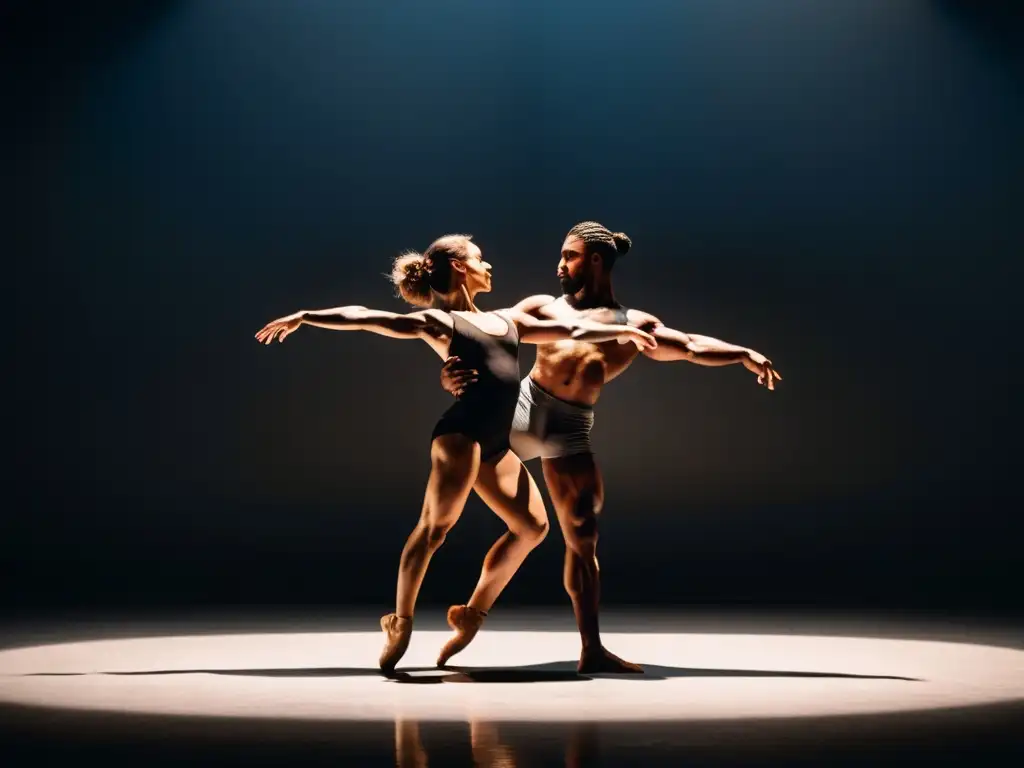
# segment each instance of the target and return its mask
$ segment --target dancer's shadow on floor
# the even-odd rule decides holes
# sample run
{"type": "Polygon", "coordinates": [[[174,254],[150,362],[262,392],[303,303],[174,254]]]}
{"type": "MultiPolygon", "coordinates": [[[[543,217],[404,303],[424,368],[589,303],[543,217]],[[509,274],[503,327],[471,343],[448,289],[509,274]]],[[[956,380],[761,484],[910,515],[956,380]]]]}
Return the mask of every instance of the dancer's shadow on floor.
{"type": "Polygon", "coordinates": [[[829,678],[842,679],[920,681],[914,678],[898,676],[864,675],[846,673],[774,670],[721,669],[693,668],[643,664],[644,674],[577,674],[575,661],[557,661],[546,663],[513,667],[491,668],[446,667],[445,670],[454,673],[446,682],[519,683],[562,681],[586,681],[598,678],[607,678],[632,682],[641,682],[690,677],[695,678],[729,677],[748,678],[829,678]]]}
{"type": "MultiPolygon", "coordinates": [[[[404,684],[585,682],[597,678],[609,678],[632,682],[640,682],[682,678],[811,678],[906,681],[921,682],[916,678],[885,675],[868,675],[832,672],[732,669],[714,669],[644,665],[645,674],[603,675],[582,675],[576,672],[576,661],[558,661],[525,666],[476,668],[451,666],[440,669],[432,667],[406,668],[386,675],[391,681],[404,684]]],[[[36,673],[26,676],[72,676],[94,674],[125,676],[145,676],[199,674],[252,677],[287,678],[331,678],[384,676],[379,669],[370,667],[332,668],[309,668],[249,669],[194,669],[83,673],[36,673]]]]}
{"type": "MultiPolygon", "coordinates": [[[[23,676],[72,676],[95,675],[124,676],[157,676],[199,674],[206,674],[226,676],[283,678],[316,678],[320,677],[333,678],[381,676],[380,670],[376,668],[364,667],[340,668],[315,667],[311,668],[224,669],[207,668],[129,671],[111,671],[52,673],[31,673],[23,676]]],[[[427,671],[428,668],[420,668],[411,671],[427,671]]],[[[438,672],[434,667],[428,669],[438,672]]]]}

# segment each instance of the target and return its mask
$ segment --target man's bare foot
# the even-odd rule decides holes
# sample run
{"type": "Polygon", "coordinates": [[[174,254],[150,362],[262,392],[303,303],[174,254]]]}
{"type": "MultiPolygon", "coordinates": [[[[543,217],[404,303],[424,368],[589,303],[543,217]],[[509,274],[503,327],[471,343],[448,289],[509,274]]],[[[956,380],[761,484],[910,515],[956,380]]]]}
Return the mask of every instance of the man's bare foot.
{"type": "Polygon", "coordinates": [[[644,670],[640,665],[625,661],[600,646],[596,651],[584,651],[581,655],[577,670],[581,674],[644,674],[644,670]]]}
{"type": "Polygon", "coordinates": [[[447,615],[448,625],[454,630],[455,635],[449,639],[441,651],[437,660],[437,667],[443,667],[451,657],[463,650],[473,640],[480,628],[487,614],[466,605],[450,606],[447,615]]]}
{"type": "Polygon", "coordinates": [[[412,618],[400,617],[393,613],[382,617],[380,621],[381,628],[386,635],[385,646],[379,658],[379,668],[386,673],[390,673],[394,671],[396,665],[408,648],[411,637],[412,627],[412,618]]]}

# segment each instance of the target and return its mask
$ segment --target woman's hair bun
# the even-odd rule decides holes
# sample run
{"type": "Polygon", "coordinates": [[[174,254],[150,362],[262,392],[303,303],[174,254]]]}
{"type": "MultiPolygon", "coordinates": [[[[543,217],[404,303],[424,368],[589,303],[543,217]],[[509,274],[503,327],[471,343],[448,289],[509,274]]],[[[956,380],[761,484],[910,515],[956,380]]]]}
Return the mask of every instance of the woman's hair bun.
{"type": "Polygon", "coordinates": [[[403,299],[414,306],[430,306],[432,295],[430,284],[430,273],[426,261],[422,255],[416,252],[408,252],[395,259],[391,275],[391,280],[398,290],[403,299]]]}

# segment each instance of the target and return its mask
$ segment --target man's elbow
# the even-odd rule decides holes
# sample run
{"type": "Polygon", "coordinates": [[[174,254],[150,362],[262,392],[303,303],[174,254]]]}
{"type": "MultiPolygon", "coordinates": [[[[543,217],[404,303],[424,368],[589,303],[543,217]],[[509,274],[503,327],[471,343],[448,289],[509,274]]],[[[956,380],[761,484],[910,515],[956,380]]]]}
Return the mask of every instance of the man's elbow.
{"type": "Polygon", "coordinates": [[[643,350],[643,354],[650,359],[657,361],[666,362],[687,361],[692,362],[697,356],[690,348],[689,344],[667,342],[659,338],[657,347],[653,349],[647,349],[643,350]]]}

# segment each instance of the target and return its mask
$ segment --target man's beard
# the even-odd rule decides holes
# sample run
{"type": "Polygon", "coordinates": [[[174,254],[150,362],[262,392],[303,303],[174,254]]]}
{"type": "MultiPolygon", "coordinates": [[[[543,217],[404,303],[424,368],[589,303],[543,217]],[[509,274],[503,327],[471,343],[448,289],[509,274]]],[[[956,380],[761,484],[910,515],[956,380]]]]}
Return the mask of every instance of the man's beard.
{"type": "Polygon", "coordinates": [[[562,289],[564,295],[568,296],[573,295],[581,291],[584,287],[584,280],[581,276],[574,278],[568,275],[559,279],[562,289]]]}

